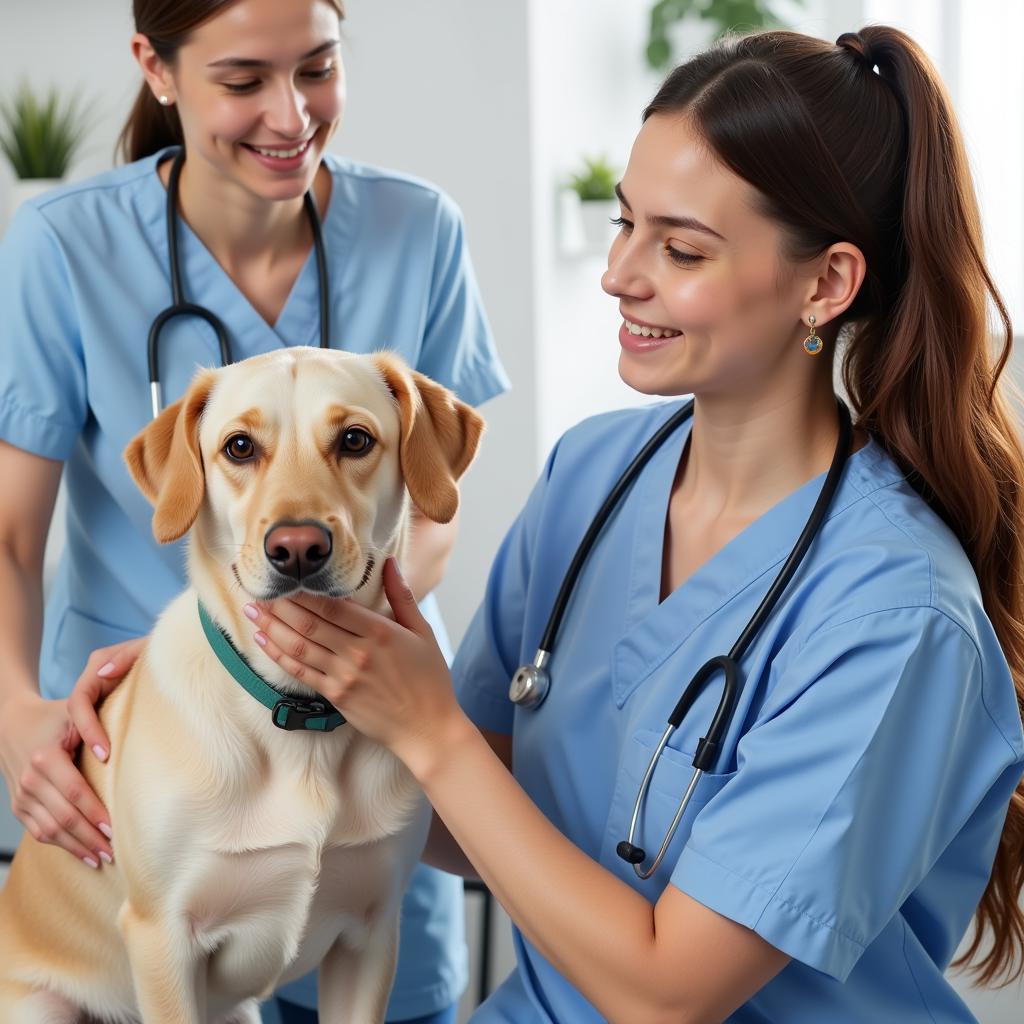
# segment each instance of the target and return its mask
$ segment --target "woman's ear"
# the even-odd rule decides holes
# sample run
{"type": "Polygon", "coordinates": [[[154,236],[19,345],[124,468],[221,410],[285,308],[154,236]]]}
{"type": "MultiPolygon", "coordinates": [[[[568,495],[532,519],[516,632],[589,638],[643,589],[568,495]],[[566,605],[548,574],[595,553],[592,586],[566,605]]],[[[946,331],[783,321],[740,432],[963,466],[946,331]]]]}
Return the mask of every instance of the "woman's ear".
{"type": "Polygon", "coordinates": [[[129,443],[124,454],[129,471],[141,491],[154,506],[153,533],[159,544],[177,540],[188,531],[197,517],[205,492],[204,468],[199,443],[200,420],[215,380],[215,371],[202,371],[196,378],[183,398],[166,408],[129,443]]]}
{"type": "Polygon", "coordinates": [[[835,319],[847,310],[858,294],[866,273],[866,260],[861,250],[850,243],[840,242],[829,247],[816,262],[817,274],[804,307],[809,311],[813,309],[819,327],[835,319]]]}
{"type": "Polygon", "coordinates": [[[159,102],[166,105],[176,102],[176,93],[174,81],[169,69],[153,48],[147,36],[141,33],[135,33],[131,40],[132,54],[139,65],[150,89],[159,102]],[[166,101],[160,98],[166,96],[166,101]]]}
{"type": "Polygon", "coordinates": [[[458,510],[459,494],[456,483],[475,457],[484,424],[482,417],[468,405],[457,399],[451,391],[422,374],[410,369],[394,355],[378,354],[373,358],[398,404],[401,420],[400,462],[405,484],[416,507],[428,518],[439,523],[448,523],[458,510]]]}

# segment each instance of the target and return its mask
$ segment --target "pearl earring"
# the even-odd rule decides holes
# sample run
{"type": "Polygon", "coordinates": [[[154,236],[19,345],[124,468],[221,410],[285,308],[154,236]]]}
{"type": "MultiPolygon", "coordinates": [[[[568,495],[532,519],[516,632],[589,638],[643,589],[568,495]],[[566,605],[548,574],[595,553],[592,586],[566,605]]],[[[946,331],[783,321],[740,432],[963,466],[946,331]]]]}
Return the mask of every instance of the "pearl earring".
{"type": "Polygon", "coordinates": [[[170,99],[166,94],[161,94],[158,98],[160,105],[166,106],[170,104],[170,99]]]}

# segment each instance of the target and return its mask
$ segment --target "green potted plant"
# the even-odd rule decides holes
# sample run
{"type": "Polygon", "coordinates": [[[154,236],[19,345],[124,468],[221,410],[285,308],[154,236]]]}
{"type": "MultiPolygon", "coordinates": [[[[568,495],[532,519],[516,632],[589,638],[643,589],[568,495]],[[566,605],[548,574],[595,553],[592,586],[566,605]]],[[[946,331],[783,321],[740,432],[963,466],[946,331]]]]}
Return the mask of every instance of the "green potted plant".
{"type": "Polygon", "coordinates": [[[13,208],[25,199],[57,184],[63,180],[83,140],[87,127],[81,115],[81,97],[75,96],[64,99],[54,87],[44,94],[36,92],[24,82],[11,97],[0,97],[0,148],[12,167],[16,179],[13,208]]]}
{"type": "Polygon", "coordinates": [[[582,169],[571,176],[569,184],[577,199],[584,246],[589,251],[606,251],[612,234],[610,220],[618,215],[618,204],[615,189],[619,176],[618,172],[604,157],[585,157],[582,169]]]}
{"type": "Polygon", "coordinates": [[[677,60],[672,37],[680,22],[702,22],[706,29],[695,42],[694,50],[701,49],[717,38],[731,32],[749,32],[786,27],[764,0],[659,0],[651,6],[649,35],[646,50],[647,61],[652,70],[663,71],[677,60]]]}

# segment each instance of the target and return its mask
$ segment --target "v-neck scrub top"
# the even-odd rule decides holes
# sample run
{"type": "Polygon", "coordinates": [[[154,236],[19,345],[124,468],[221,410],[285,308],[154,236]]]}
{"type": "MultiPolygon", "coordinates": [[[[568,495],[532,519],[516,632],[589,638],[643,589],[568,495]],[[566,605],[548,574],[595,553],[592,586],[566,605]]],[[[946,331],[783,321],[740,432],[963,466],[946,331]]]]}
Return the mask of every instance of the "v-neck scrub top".
{"type": "MultiPolygon", "coordinates": [[[[739,705],[714,773],[703,776],[657,874],[642,882],[614,850],[627,833],[637,789],[675,703],[698,667],[731,648],[786,559],[820,491],[823,477],[810,481],[749,526],[659,603],[667,503],[689,422],[654,456],[607,523],[576,584],[550,661],[551,689],[540,709],[516,709],[506,697],[515,668],[532,660],[568,564],[597,509],[633,456],[679,406],[667,403],[590,418],[563,437],[496,557],[485,597],[456,656],[453,673],[460,702],[479,727],[513,735],[514,775],[547,818],[581,849],[654,903],[668,884],[754,931],[794,959],[729,1020],[744,1024],[862,1024],[868,1020],[952,1024],[974,1018],[943,976],[986,885],[1012,792],[1024,768],[1024,741],[1012,678],[982,603],[976,577],[959,543],[874,441],[852,455],[821,531],[776,608],[740,663],[739,705]]],[[[472,1018],[474,1024],[586,1024],[604,1019],[517,930],[517,969],[472,1018]]],[[[697,701],[657,765],[636,840],[654,857],[692,774],[691,759],[720,699],[720,674],[697,701]]]]}
{"type": "MultiPolygon", "coordinates": [[[[92,649],[148,633],[157,614],[186,585],[184,541],[160,547],[151,536],[152,508],[131,480],[121,456],[126,444],[151,418],[146,338],[153,318],[171,303],[164,191],[156,166],[173,148],[83,182],[58,189],[21,206],[0,245],[0,438],[21,449],[65,463],[67,542],[46,607],[40,664],[40,691],[49,698],[66,697],[92,649]]],[[[327,156],[333,187],[322,225],[329,268],[332,346],[361,354],[389,348],[471,404],[479,404],[508,387],[481,304],[458,209],[438,188],[417,179],[327,156]]],[[[310,253],[274,327],[264,320],[184,221],[180,222],[179,248],[186,299],[210,308],[227,326],[236,360],[290,345],[319,345],[319,291],[314,254],[310,253]]],[[[402,956],[390,1013],[408,1018],[436,1011],[456,999],[466,977],[458,880],[420,867],[415,885],[430,877],[430,890],[410,893],[403,916],[403,951],[412,946],[415,955],[402,956]]],[[[197,367],[220,365],[214,331],[197,317],[172,319],[161,335],[159,359],[165,404],[183,395],[197,367]]],[[[444,638],[436,602],[430,597],[423,609],[444,638]]]]}

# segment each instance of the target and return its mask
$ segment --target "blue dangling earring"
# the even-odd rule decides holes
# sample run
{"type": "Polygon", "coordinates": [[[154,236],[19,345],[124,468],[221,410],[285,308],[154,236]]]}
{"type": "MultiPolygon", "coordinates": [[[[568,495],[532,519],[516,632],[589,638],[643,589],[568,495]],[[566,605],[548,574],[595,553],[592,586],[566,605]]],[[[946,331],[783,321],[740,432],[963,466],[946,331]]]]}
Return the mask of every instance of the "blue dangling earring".
{"type": "Polygon", "coordinates": [[[808,321],[810,328],[810,332],[803,342],[803,347],[806,353],[813,356],[819,355],[823,349],[823,341],[816,333],[816,317],[813,315],[808,315],[808,321]]]}

